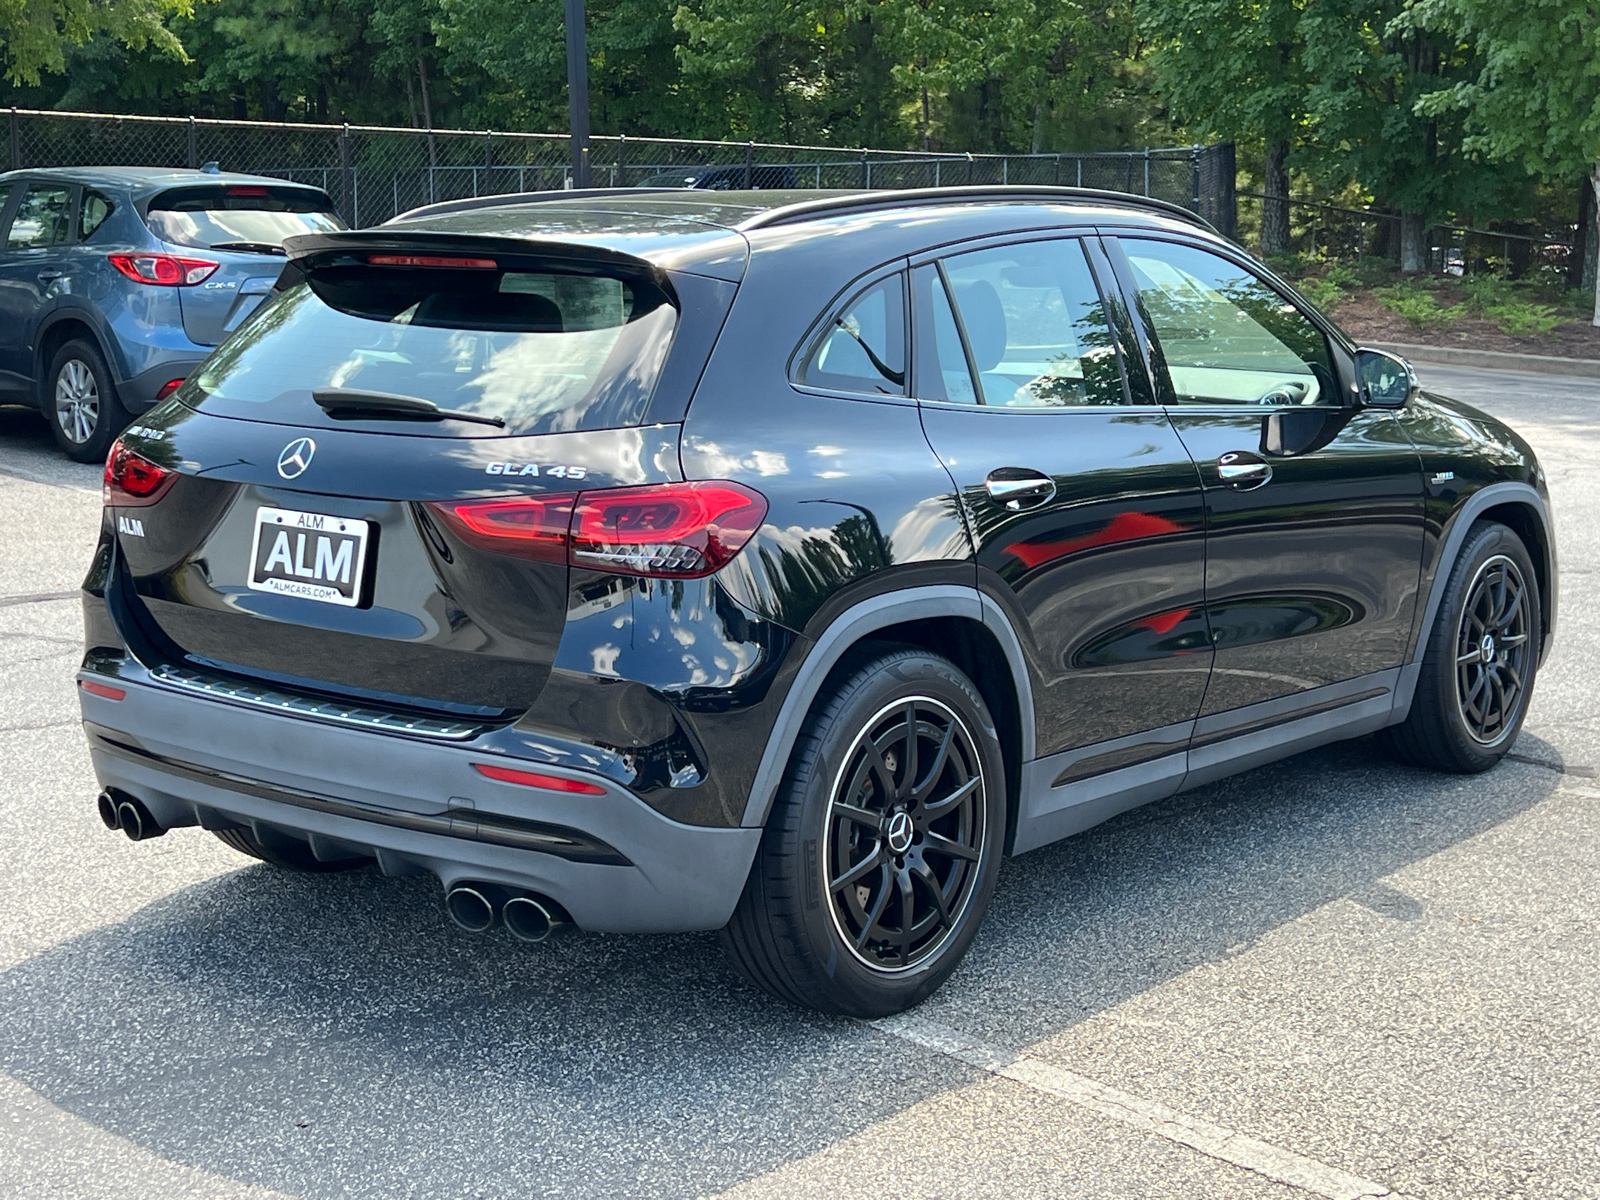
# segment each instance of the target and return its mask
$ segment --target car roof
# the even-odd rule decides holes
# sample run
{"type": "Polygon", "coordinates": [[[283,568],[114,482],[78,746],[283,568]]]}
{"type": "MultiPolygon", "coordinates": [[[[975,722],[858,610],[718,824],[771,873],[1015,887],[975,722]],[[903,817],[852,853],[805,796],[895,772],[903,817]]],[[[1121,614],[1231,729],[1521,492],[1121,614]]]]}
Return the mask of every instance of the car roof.
{"type": "MultiPolygon", "coordinates": [[[[749,249],[758,244],[792,247],[820,238],[850,236],[882,246],[923,241],[931,245],[1006,231],[1101,224],[1216,232],[1187,209],[1144,197],[1084,189],[1014,186],[895,190],[778,189],[714,191],[677,188],[623,188],[521,194],[441,203],[404,213],[372,231],[374,235],[464,236],[506,242],[554,243],[622,253],[658,266],[733,279],[741,278],[749,249]],[[915,225],[915,236],[873,238],[872,233],[915,225]]],[[[886,256],[917,252],[912,248],[886,249],[886,256]]]]}
{"type": "Polygon", "coordinates": [[[107,189],[120,189],[137,197],[181,186],[243,184],[301,188],[321,192],[322,188],[275,177],[229,172],[214,173],[188,169],[112,166],[25,168],[0,174],[0,184],[23,178],[48,179],[107,189]]]}

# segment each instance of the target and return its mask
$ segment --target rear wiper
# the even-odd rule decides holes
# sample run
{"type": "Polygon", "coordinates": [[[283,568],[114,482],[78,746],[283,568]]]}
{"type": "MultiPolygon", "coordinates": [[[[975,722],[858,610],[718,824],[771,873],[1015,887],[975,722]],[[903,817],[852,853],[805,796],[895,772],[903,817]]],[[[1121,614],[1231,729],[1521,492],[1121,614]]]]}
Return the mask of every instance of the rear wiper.
{"type": "Polygon", "coordinates": [[[431,401],[421,398],[381,392],[332,387],[315,389],[312,393],[314,401],[331,416],[410,419],[415,420],[457,420],[503,427],[507,423],[501,417],[456,410],[442,409],[431,401]]]}
{"type": "Polygon", "coordinates": [[[269,243],[244,241],[215,243],[208,248],[217,250],[247,252],[273,255],[281,257],[287,257],[287,251],[280,245],[269,243]]]}

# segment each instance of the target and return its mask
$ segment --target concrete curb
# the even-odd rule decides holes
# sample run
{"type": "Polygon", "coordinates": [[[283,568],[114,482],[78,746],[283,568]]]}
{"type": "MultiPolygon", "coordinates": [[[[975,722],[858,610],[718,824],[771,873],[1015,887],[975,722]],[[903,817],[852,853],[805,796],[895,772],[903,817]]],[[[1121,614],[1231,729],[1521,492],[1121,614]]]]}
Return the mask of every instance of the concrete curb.
{"type": "Polygon", "coordinates": [[[1415,362],[1439,365],[1468,366],[1497,370],[1556,376],[1600,379],[1600,359],[1559,358],[1554,356],[1419,345],[1371,342],[1371,346],[1401,355],[1415,362]]]}

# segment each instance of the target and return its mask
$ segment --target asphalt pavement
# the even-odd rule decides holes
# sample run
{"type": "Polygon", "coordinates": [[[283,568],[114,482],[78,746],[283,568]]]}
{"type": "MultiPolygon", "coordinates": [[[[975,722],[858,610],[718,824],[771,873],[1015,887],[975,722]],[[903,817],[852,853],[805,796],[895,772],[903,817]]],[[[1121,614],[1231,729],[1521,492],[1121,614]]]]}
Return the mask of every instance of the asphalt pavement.
{"type": "Polygon", "coordinates": [[[135,846],[100,826],[71,680],[82,648],[76,591],[99,525],[98,471],[59,459],[39,417],[0,409],[0,1058],[0,1197],[697,1197],[1274,1197],[1394,1195],[1425,1197],[1600,1197],[1600,915],[1599,627],[1588,618],[1600,596],[1600,383],[1423,366],[1424,383],[1506,417],[1534,444],[1551,475],[1561,561],[1560,631],[1513,759],[1479,778],[1446,777],[1394,765],[1363,740],[1324,749],[1159,803],[1005,864],[991,913],[967,961],[941,992],[907,1019],[872,1025],[796,1011],[741,983],[710,936],[574,936],[536,948],[458,932],[446,921],[435,882],[358,873],[298,877],[250,862],[195,828],[135,846]]]}

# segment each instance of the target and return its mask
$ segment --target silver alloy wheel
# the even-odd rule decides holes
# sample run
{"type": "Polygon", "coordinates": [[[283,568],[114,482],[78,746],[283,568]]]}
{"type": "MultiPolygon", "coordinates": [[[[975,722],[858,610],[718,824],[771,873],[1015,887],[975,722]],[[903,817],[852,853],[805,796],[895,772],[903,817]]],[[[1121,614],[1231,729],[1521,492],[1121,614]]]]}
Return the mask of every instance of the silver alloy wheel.
{"type": "Polygon", "coordinates": [[[959,713],[932,697],[915,696],[893,701],[869,720],[850,748],[835,779],[824,822],[825,848],[818,866],[835,929],[852,955],[874,971],[893,975],[919,965],[937,953],[958,928],[974,894],[987,836],[985,778],[977,742],[959,713]]]}
{"type": "Polygon", "coordinates": [[[1469,587],[1456,638],[1456,697],[1459,711],[1468,733],[1481,745],[1494,745],[1516,724],[1524,698],[1532,651],[1529,634],[1532,626],[1530,592],[1515,561],[1503,555],[1494,555],[1479,567],[1469,587]]]}
{"type": "Polygon", "coordinates": [[[93,369],[84,360],[73,358],[63,364],[56,380],[54,404],[57,423],[65,437],[74,445],[84,445],[94,436],[100,417],[100,397],[93,369]]]}

